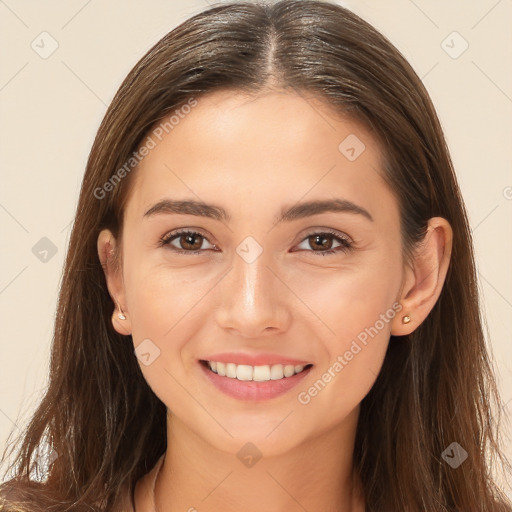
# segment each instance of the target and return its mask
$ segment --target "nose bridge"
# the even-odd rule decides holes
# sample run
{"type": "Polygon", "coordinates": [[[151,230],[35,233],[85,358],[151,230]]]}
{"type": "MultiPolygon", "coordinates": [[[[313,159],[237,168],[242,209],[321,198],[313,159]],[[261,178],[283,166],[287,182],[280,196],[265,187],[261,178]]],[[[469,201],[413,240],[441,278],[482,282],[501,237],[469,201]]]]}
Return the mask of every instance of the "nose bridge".
{"type": "Polygon", "coordinates": [[[241,294],[240,301],[244,308],[249,308],[262,307],[271,294],[269,292],[269,287],[272,287],[271,279],[273,275],[268,268],[269,262],[267,256],[262,253],[252,261],[247,260],[238,255],[234,257],[233,266],[234,275],[233,280],[234,290],[239,289],[241,294]]]}
{"type": "Polygon", "coordinates": [[[262,246],[251,237],[247,237],[236,249],[233,259],[232,268],[221,284],[221,305],[217,312],[217,320],[222,328],[232,328],[248,336],[256,336],[271,328],[279,328],[283,315],[279,302],[280,293],[279,288],[279,281],[271,270],[272,265],[270,252],[265,251],[262,246]]]}

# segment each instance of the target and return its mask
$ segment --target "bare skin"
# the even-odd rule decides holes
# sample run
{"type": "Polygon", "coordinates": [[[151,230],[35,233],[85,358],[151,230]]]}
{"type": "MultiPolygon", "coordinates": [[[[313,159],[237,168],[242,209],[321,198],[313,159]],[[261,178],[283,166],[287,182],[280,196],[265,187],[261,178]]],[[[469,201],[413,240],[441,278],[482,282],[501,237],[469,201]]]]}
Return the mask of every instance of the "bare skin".
{"type": "Polygon", "coordinates": [[[403,259],[398,202],[381,177],[381,152],[375,140],[359,124],[336,115],[326,104],[288,92],[274,92],[256,97],[222,91],[200,99],[198,105],[161,140],[138,167],[126,207],[122,241],[104,229],[98,239],[98,251],[106,273],[109,291],[127,318],[112,317],[117,332],[132,335],[135,349],[148,338],[161,352],[149,366],[141,365],[145,379],[168,408],[167,438],[169,449],[155,485],[156,511],[297,512],[307,510],[362,512],[365,506],[352,470],[352,457],[360,403],[374,383],[382,365],[391,334],[404,335],[416,330],[437,301],[447,272],[452,244],[452,231],[446,219],[431,218],[426,238],[410,266],[403,259]],[[314,366],[298,386],[279,396],[259,402],[243,401],[224,394],[210,383],[198,361],[218,352],[271,353],[307,361],[314,366]],[[223,207],[231,216],[230,221],[183,214],[161,213],[143,216],[152,206],[166,198],[198,201],[223,207]],[[354,211],[328,212],[276,223],[282,209],[302,202],[337,198],[350,201],[372,217],[354,211]],[[366,145],[364,151],[352,162],[337,147],[351,133],[366,145]],[[264,250],[249,264],[236,250],[248,236],[264,250]],[[249,441],[263,457],[248,468],[236,454],[249,441]],[[345,356],[358,336],[373,325],[378,332],[349,359],[345,356]],[[167,245],[159,246],[159,240],[180,227],[201,233],[195,238],[177,237],[167,245]],[[307,391],[330,369],[331,380],[316,393],[307,391]],[[352,244],[347,251],[333,235],[312,236],[332,230],[352,244]],[[122,256],[119,270],[112,263],[115,250],[122,256]],[[341,371],[332,369],[339,356],[345,359],[341,371]],[[403,324],[402,316],[409,315],[412,321],[403,324]],[[337,251],[322,257],[326,249],[337,251]],[[172,250],[190,251],[183,255],[172,250]]]}

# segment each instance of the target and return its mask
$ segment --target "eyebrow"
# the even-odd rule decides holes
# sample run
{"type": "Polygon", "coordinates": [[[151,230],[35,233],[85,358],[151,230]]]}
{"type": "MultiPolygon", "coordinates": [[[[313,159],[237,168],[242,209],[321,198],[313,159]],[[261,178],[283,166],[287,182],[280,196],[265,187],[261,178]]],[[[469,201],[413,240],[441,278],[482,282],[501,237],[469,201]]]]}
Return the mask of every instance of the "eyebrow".
{"type": "MultiPolygon", "coordinates": [[[[373,218],[369,212],[363,208],[350,201],[342,199],[331,199],[329,200],[315,200],[306,202],[298,203],[290,207],[284,207],[281,212],[281,216],[275,222],[289,222],[324,213],[349,213],[362,215],[373,222],[373,218]]],[[[191,215],[210,218],[228,223],[231,219],[231,215],[223,208],[216,205],[194,200],[181,200],[163,199],[150,208],[144,213],[144,217],[150,217],[159,214],[174,214],[191,215]]]]}

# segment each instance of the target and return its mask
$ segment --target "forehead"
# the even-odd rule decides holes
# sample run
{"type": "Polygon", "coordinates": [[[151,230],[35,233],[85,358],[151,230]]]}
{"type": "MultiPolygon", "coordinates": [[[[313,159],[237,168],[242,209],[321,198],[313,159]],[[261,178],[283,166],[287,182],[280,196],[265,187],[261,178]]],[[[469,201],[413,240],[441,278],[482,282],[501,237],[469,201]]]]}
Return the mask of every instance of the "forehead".
{"type": "Polygon", "coordinates": [[[394,199],[382,178],[382,156],[378,143],[361,124],[344,116],[319,99],[293,92],[274,92],[253,96],[231,91],[219,91],[199,98],[196,105],[174,117],[171,124],[168,116],[148,134],[153,147],[141,162],[135,172],[128,208],[142,215],[154,202],[169,196],[175,199],[193,199],[224,204],[234,216],[255,211],[268,210],[275,203],[276,209],[285,203],[322,197],[341,197],[371,206],[374,210],[380,206],[392,206],[394,199]]]}

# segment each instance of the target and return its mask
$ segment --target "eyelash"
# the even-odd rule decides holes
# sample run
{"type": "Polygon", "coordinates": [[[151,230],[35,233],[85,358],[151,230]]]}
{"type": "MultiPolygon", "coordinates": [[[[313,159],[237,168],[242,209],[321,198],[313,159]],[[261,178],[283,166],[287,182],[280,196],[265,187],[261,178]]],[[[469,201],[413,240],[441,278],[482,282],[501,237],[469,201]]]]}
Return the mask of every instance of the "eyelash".
{"type": "MultiPolygon", "coordinates": [[[[342,246],[324,251],[307,251],[318,255],[325,256],[341,252],[346,253],[352,249],[353,243],[348,238],[341,236],[338,232],[327,229],[327,230],[309,233],[301,241],[301,243],[311,237],[318,235],[331,235],[335,240],[340,242],[342,246]]],[[[198,236],[206,240],[211,244],[207,237],[196,231],[184,229],[186,230],[183,230],[172,232],[165,235],[160,239],[158,246],[161,247],[167,246],[175,239],[182,235],[193,235],[198,236]]],[[[198,254],[205,251],[204,249],[193,251],[182,250],[171,246],[172,251],[179,254],[198,254]]]]}

